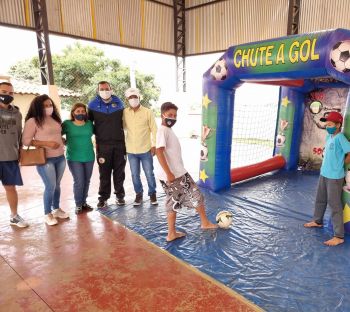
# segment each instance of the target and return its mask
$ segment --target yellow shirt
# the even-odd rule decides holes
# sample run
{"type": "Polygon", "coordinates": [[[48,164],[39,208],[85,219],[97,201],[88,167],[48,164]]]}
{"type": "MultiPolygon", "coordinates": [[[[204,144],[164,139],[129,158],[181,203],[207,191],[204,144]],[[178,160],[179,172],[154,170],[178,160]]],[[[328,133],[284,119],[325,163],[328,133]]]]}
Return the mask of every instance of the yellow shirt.
{"type": "Polygon", "coordinates": [[[138,154],[149,152],[152,146],[153,148],[156,144],[156,140],[157,128],[155,121],[154,116],[151,110],[141,105],[135,112],[132,108],[125,108],[123,114],[123,122],[124,130],[126,130],[126,147],[127,153],[138,154]]]}

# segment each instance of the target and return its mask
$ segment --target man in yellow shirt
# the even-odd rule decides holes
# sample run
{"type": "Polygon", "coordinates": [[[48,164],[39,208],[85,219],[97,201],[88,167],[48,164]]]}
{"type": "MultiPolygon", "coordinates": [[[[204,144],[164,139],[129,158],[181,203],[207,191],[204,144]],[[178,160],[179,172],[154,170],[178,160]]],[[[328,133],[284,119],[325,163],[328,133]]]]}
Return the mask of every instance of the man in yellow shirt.
{"type": "Polygon", "coordinates": [[[136,193],[136,197],[133,205],[138,206],[142,204],[143,198],[143,188],[140,176],[140,165],[142,165],[148,184],[148,193],[152,205],[158,205],[156,194],[156,184],[153,165],[153,156],[155,155],[155,151],[157,127],[155,121],[154,116],[151,110],[141,105],[140,104],[140,91],[136,88],[130,88],[125,91],[125,95],[128,100],[130,107],[124,109],[123,117],[124,129],[126,132],[126,149],[131,170],[134,189],[136,193]]]}

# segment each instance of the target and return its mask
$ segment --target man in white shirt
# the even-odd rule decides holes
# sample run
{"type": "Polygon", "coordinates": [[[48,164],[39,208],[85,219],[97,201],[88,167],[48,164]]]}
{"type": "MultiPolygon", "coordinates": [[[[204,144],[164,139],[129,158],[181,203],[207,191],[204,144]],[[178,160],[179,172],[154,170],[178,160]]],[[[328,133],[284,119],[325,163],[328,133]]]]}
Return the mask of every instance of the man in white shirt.
{"type": "Polygon", "coordinates": [[[157,131],[156,150],[156,154],[161,167],[158,177],[166,194],[166,203],[168,226],[168,234],[166,239],[168,242],[185,236],[185,233],[176,231],[175,225],[176,219],[176,212],[184,207],[196,209],[200,216],[202,229],[214,229],[218,226],[209,221],[206,215],[203,195],[196,184],[186,170],[184,166],[181,154],[181,147],[177,137],[171,128],[176,122],[178,106],[170,102],[162,103],[161,109],[162,119],[162,124],[157,131]]]}

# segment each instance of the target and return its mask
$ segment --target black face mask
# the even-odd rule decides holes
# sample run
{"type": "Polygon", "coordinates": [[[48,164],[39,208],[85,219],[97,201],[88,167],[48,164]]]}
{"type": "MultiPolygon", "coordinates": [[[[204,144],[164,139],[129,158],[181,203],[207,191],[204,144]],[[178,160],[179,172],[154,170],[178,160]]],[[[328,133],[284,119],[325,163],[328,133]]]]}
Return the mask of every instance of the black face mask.
{"type": "Polygon", "coordinates": [[[175,124],[177,120],[173,118],[164,117],[166,118],[164,118],[166,126],[170,128],[175,124]]]}
{"type": "Polygon", "coordinates": [[[0,94],[0,102],[6,105],[8,105],[12,102],[14,98],[10,95],[4,94],[0,94]]]}
{"type": "Polygon", "coordinates": [[[79,121],[85,121],[86,119],[86,114],[74,114],[74,118],[79,121]]]}

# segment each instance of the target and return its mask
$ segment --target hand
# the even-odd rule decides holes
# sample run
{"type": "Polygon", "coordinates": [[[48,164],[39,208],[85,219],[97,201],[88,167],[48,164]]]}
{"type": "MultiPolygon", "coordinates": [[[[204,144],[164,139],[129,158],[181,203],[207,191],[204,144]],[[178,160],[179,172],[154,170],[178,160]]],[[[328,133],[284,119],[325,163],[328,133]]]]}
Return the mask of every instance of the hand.
{"type": "Polygon", "coordinates": [[[152,156],[155,156],[156,152],[156,147],[151,147],[151,151],[150,149],[152,156]]]}
{"type": "Polygon", "coordinates": [[[171,173],[167,174],[167,182],[172,183],[175,179],[175,175],[174,177],[173,173],[169,172],[171,173]]]}
{"type": "Polygon", "coordinates": [[[56,142],[52,141],[48,141],[46,146],[52,149],[56,149],[59,148],[60,144],[56,142]]]}

